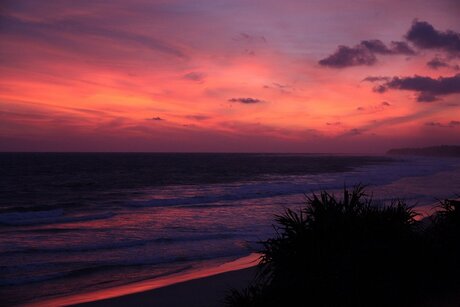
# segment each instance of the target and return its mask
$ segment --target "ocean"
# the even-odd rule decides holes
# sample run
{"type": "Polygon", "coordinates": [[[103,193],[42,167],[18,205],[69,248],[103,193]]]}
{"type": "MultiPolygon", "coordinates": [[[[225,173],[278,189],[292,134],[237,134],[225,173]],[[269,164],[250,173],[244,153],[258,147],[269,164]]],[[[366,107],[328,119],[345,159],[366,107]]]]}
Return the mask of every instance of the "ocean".
{"type": "Polygon", "coordinates": [[[230,261],[260,249],[259,242],[273,235],[273,217],[287,208],[300,208],[305,199],[304,194],[326,189],[334,191],[360,183],[367,185],[374,198],[386,201],[401,197],[411,204],[422,207],[444,198],[457,196],[460,191],[460,158],[427,158],[351,155],[276,154],[138,153],[0,153],[0,298],[3,305],[12,305],[90,291],[201,268],[230,261]]]}

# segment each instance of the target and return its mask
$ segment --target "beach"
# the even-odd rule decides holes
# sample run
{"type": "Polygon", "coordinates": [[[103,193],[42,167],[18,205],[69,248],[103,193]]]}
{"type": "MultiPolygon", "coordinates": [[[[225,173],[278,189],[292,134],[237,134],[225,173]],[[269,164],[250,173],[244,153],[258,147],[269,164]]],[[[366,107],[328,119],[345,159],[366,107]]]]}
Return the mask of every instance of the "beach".
{"type": "Polygon", "coordinates": [[[240,290],[248,285],[253,278],[256,271],[255,267],[227,272],[207,277],[191,280],[160,288],[113,298],[74,305],[75,306],[93,307],[106,306],[150,306],[173,307],[187,306],[192,307],[210,307],[223,306],[225,295],[229,293],[230,289],[236,289],[240,290]]]}
{"type": "Polygon", "coordinates": [[[170,275],[163,277],[124,285],[117,287],[110,288],[40,301],[24,305],[30,307],[75,306],[130,306],[134,305],[143,306],[221,306],[226,295],[232,289],[240,290],[248,285],[254,279],[257,265],[260,255],[254,253],[247,256],[219,265],[183,273],[170,275]]]}
{"type": "MultiPolygon", "coordinates": [[[[119,296],[76,304],[68,306],[83,307],[102,307],[107,306],[120,307],[127,306],[180,307],[184,306],[193,307],[216,307],[223,306],[225,297],[231,289],[235,289],[240,290],[247,286],[253,279],[256,273],[256,266],[243,269],[235,270],[204,277],[181,282],[167,286],[119,296]]],[[[429,306],[448,307],[458,306],[460,300],[460,294],[455,291],[443,294],[439,294],[432,296],[429,294],[414,303],[413,306],[431,307],[429,306]]],[[[37,303],[35,306],[44,306],[37,303]]]]}

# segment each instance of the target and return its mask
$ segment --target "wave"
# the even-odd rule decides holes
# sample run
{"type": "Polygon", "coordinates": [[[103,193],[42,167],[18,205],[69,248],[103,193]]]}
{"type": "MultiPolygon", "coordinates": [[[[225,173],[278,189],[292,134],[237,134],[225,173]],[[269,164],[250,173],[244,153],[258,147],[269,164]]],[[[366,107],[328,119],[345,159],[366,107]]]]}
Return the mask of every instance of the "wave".
{"type": "Polygon", "coordinates": [[[49,280],[60,278],[61,278],[66,276],[70,274],[67,272],[61,272],[57,273],[52,273],[43,275],[35,276],[31,276],[17,277],[10,279],[5,279],[1,278],[0,281],[0,286],[11,286],[44,281],[49,280]]]}
{"type": "MultiPolygon", "coordinates": [[[[237,201],[242,200],[263,198],[267,198],[284,195],[296,194],[305,192],[305,187],[313,188],[317,188],[320,186],[316,183],[303,183],[273,182],[268,182],[264,183],[255,183],[243,185],[227,186],[222,190],[222,186],[216,185],[214,191],[209,191],[210,193],[205,196],[188,196],[172,198],[157,198],[145,200],[141,200],[126,202],[125,205],[132,207],[193,207],[197,208],[201,207],[226,206],[221,202],[237,201]]],[[[233,207],[235,204],[231,204],[233,207]]]]}
{"type": "Polygon", "coordinates": [[[21,248],[7,251],[2,254],[25,253],[29,253],[33,252],[38,253],[55,253],[78,252],[93,251],[113,249],[126,248],[145,245],[147,243],[153,240],[135,240],[133,241],[124,241],[116,243],[111,242],[97,243],[90,244],[86,245],[66,246],[59,247],[49,246],[51,247],[43,246],[31,248],[21,248]]]}
{"type": "Polygon", "coordinates": [[[8,246],[2,251],[2,255],[26,253],[60,253],[83,252],[107,250],[136,247],[146,245],[151,243],[166,244],[170,244],[188,242],[192,242],[212,240],[223,240],[235,238],[241,236],[241,234],[219,233],[221,234],[192,235],[190,236],[165,236],[156,238],[139,240],[127,240],[115,242],[112,241],[108,242],[97,242],[89,244],[81,245],[63,246],[59,247],[43,245],[39,247],[27,248],[21,247],[8,250],[8,246]]]}
{"type": "MultiPolygon", "coordinates": [[[[129,207],[185,207],[196,208],[224,206],[226,202],[301,194],[324,189],[331,190],[342,189],[344,184],[350,186],[357,184],[364,183],[369,186],[375,186],[387,184],[404,177],[425,176],[454,168],[460,167],[459,160],[441,160],[425,158],[407,158],[407,159],[383,165],[375,165],[360,167],[344,173],[325,173],[314,175],[296,175],[279,178],[273,177],[271,181],[248,182],[236,184],[217,184],[200,187],[175,186],[165,187],[169,193],[165,193],[165,189],[150,192],[159,195],[152,199],[129,201],[124,204],[129,207]],[[188,195],[198,192],[202,195],[192,196],[188,195]]],[[[231,207],[238,204],[230,203],[231,207]]]]}
{"type": "Polygon", "coordinates": [[[64,215],[64,209],[54,209],[52,210],[36,211],[22,212],[12,212],[4,213],[0,214],[0,224],[10,226],[21,226],[43,224],[68,223],[101,219],[105,219],[113,217],[116,214],[112,212],[106,212],[87,215],[69,216],[64,215]]]}
{"type": "MultiPolygon", "coordinates": [[[[21,276],[15,275],[9,278],[4,276],[0,277],[0,286],[10,286],[19,285],[69,277],[88,274],[92,274],[98,271],[102,271],[114,269],[119,270],[124,267],[149,266],[155,266],[159,265],[163,267],[166,265],[173,265],[175,269],[167,273],[163,273],[159,275],[166,275],[189,269],[195,264],[210,260],[215,261],[219,259],[225,259],[233,257],[242,257],[249,253],[238,250],[228,250],[223,252],[216,252],[212,254],[207,253],[175,257],[141,257],[109,262],[102,261],[90,263],[86,262],[76,263],[47,263],[42,265],[38,264],[29,264],[21,266],[9,267],[8,270],[22,271],[28,273],[21,276]],[[77,268],[64,270],[59,272],[45,273],[45,274],[32,271],[38,269],[42,272],[47,268],[53,268],[54,264],[62,265],[64,264],[78,266],[77,268]],[[177,270],[179,264],[184,266],[177,270]]],[[[149,278],[158,276],[153,275],[149,278]]]]}

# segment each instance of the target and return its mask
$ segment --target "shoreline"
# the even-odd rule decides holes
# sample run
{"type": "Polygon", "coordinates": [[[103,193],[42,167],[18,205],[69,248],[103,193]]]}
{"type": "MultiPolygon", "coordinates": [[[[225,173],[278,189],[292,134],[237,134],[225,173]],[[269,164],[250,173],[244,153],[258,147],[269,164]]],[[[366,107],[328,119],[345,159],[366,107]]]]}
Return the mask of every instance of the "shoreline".
{"type": "Polygon", "coordinates": [[[231,289],[243,290],[254,278],[256,271],[256,267],[249,267],[249,268],[231,271],[178,283],[155,289],[111,298],[73,305],[73,307],[103,307],[108,306],[115,307],[134,306],[139,307],[143,306],[148,307],[152,306],[165,307],[217,307],[225,305],[225,296],[229,294],[231,289]]]}
{"type": "Polygon", "coordinates": [[[136,296],[145,296],[150,297],[152,293],[158,290],[182,284],[195,283],[201,284],[209,278],[215,277],[219,277],[220,283],[225,283],[225,274],[236,271],[241,273],[236,275],[244,275],[245,269],[253,268],[258,264],[260,255],[255,252],[247,256],[239,258],[235,260],[211,267],[183,272],[161,277],[118,286],[84,293],[75,294],[22,304],[18,306],[37,307],[69,306],[74,305],[91,305],[95,304],[101,306],[103,301],[112,306],[112,301],[129,296],[129,301],[134,302],[138,305],[136,296]]]}

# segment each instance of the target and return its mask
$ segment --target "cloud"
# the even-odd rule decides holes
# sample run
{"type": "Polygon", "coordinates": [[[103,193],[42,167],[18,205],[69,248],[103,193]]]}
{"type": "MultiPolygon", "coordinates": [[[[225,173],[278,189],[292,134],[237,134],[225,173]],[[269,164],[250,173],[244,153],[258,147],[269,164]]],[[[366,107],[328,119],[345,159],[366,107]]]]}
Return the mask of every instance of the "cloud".
{"type": "Polygon", "coordinates": [[[293,88],[289,85],[286,85],[274,82],[273,81],[272,85],[281,90],[291,89],[293,88]]]}
{"type": "Polygon", "coordinates": [[[438,57],[436,57],[434,58],[428,62],[427,61],[427,66],[433,69],[443,68],[443,67],[447,68],[451,68],[455,70],[459,70],[460,69],[459,65],[451,65],[449,64],[447,59],[445,60],[438,57]]]}
{"type": "Polygon", "coordinates": [[[232,98],[227,101],[232,102],[237,102],[245,104],[252,104],[259,103],[263,102],[263,100],[247,97],[249,98],[232,98]]]}
{"type": "Polygon", "coordinates": [[[189,115],[185,117],[188,119],[190,119],[200,121],[206,120],[211,118],[211,117],[204,115],[189,115]]]}
{"type": "Polygon", "coordinates": [[[365,107],[360,106],[356,108],[356,111],[363,112],[367,113],[365,114],[370,114],[378,112],[384,111],[386,111],[384,110],[392,105],[388,102],[384,101],[377,105],[372,105],[365,108],[365,107]]]}
{"type": "Polygon", "coordinates": [[[370,51],[374,53],[381,54],[386,54],[391,53],[390,49],[382,42],[379,40],[365,40],[360,43],[360,45],[364,47],[370,51]]]}
{"type": "MultiPolygon", "coordinates": [[[[327,57],[319,61],[319,65],[337,68],[343,68],[353,66],[366,65],[370,66],[377,62],[377,55],[414,55],[415,51],[405,41],[392,41],[389,46],[385,45],[381,40],[364,40],[353,47],[340,45],[334,53],[327,57]]],[[[432,25],[427,22],[415,20],[405,37],[408,41],[412,43],[417,47],[423,49],[435,49],[445,51],[454,56],[460,56],[460,33],[449,30],[444,32],[436,30],[432,25]]],[[[434,59],[426,64],[432,68],[447,67],[448,64],[439,60],[434,59]]]]}
{"type": "Polygon", "coordinates": [[[326,66],[337,68],[343,68],[351,66],[366,65],[371,65],[376,62],[376,58],[374,54],[365,48],[359,46],[352,48],[345,46],[339,46],[336,52],[329,56],[319,61],[319,65],[326,66]]]}
{"type": "Polygon", "coordinates": [[[444,125],[439,122],[428,122],[424,124],[426,125],[425,126],[440,127],[444,127],[444,125]]]}
{"type": "Polygon", "coordinates": [[[377,76],[369,76],[362,80],[363,83],[364,81],[371,82],[384,81],[388,81],[392,78],[389,77],[377,76]]]}
{"type": "Polygon", "coordinates": [[[437,69],[443,67],[448,67],[449,65],[448,63],[444,61],[437,57],[434,58],[428,62],[427,61],[427,66],[428,66],[433,69],[437,69]]]}
{"type": "Polygon", "coordinates": [[[393,41],[391,42],[392,48],[392,54],[396,54],[411,55],[415,54],[415,51],[405,42],[397,41],[393,41]]]}
{"type": "Polygon", "coordinates": [[[350,130],[343,135],[344,136],[355,136],[364,134],[366,131],[366,129],[356,128],[354,128],[350,130]]]}
{"type": "Polygon", "coordinates": [[[327,122],[326,125],[331,126],[340,126],[342,124],[339,120],[338,122],[327,122]]]}
{"type": "Polygon", "coordinates": [[[438,122],[429,122],[425,123],[425,126],[437,127],[446,128],[451,128],[460,127],[460,121],[454,120],[451,121],[445,124],[438,122]]]}
{"type": "Polygon", "coordinates": [[[198,72],[191,72],[184,75],[183,78],[189,80],[199,82],[203,81],[206,76],[204,73],[198,72]]]}
{"type": "Polygon", "coordinates": [[[122,46],[126,46],[131,45],[136,46],[140,46],[166,54],[175,57],[185,59],[187,57],[182,50],[162,40],[155,38],[150,35],[144,35],[101,26],[98,24],[83,20],[69,18],[63,19],[53,19],[46,21],[35,21],[28,19],[24,19],[9,15],[2,14],[0,17],[2,20],[2,32],[11,35],[25,38],[35,40],[41,43],[47,43],[54,46],[72,50],[73,48],[77,52],[88,51],[81,46],[80,40],[85,38],[101,42],[105,40],[110,40],[122,46]]]}
{"type": "Polygon", "coordinates": [[[457,74],[451,77],[440,77],[436,79],[429,77],[420,76],[416,75],[412,77],[395,77],[381,85],[377,86],[374,90],[381,93],[385,92],[390,89],[404,90],[413,91],[418,93],[417,101],[422,102],[430,102],[438,100],[438,96],[441,96],[460,93],[460,74],[457,74]]]}
{"type": "Polygon", "coordinates": [[[151,117],[153,118],[148,118],[147,120],[157,121],[161,121],[165,120],[159,117],[151,117]]]}
{"type": "Polygon", "coordinates": [[[438,97],[428,92],[421,92],[417,98],[417,101],[420,102],[432,102],[438,100],[438,97]]]}
{"type": "Polygon", "coordinates": [[[427,22],[415,20],[414,21],[410,29],[406,35],[406,39],[413,43],[416,47],[423,49],[436,49],[445,51],[454,55],[460,56],[460,33],[449,30],[444,32],[436,30],[432,25],[427,22]]]}
{"type": "Polygon", "coordinates": [[[290,93],[296,90],[294,87],[288,84],[283,84],[275,82],[271,82],[273,83],[270,85],[264,85],[263,88],[266,89],[272,89],[277,90],[282,93],[290,93]]]}
{"type": "Polygon", "coordinates": [[[335,68],[343,68],[353,66],[366,65],[370,66],[376,63],[377,59],[376,55],[395,55],[399,54],[408,55],[413,55],[415,53],[406,42],[392,42],[389,48],[381,40],[365,40],[360,42],[360,44],[351,47],[340,45],[336,51],[329,56],[319,61],[319,64],[323,66],[327,66],[335,68]]]}
{"type": "Polygon", "coordinates": [[[252,35],[247,33],[241,32],[238,36],[233,39],[236,41],[244,41],[254,43],[252,42],[261,43],[267,43],[267,41],[265,37],[260,35],[252,35]]]}

